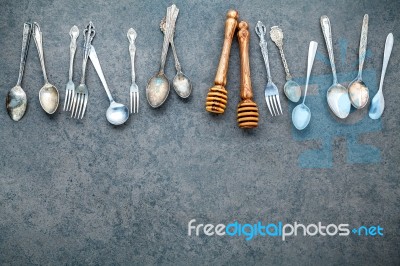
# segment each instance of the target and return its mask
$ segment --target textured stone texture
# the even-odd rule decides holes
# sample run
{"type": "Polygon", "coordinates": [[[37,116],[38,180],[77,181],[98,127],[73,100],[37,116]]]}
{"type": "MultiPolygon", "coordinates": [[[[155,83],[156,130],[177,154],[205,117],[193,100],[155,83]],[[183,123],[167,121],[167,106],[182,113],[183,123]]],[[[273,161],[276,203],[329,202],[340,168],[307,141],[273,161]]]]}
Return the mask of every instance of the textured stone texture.
{"type": "MultiPolygon", "coordinates": [[[[97,33],[93,42],[112,92],[117,100],[127,103],[130,83],[130,63],[126,33],[130,26],[137,30],[137,79],[141,92],[140,114],[132,116],[126,126],[114,127],[106,122],[107,97],[93,68],[89,63],[87,83],[91,94],[87,114],[83,120],[73,120],[60,108],[54,116],[47,116],[39,107],[38,93],[43,81],[36,49],[32,40],[23,86],[28,96],[29,106],[25,116],[18,124],[10,120],[4,108],[0,108],[0,264],[7,264],[260,264],[301,264],[324,265],[363,264],[400,265],[399,209],[400,107],[399,78],[400,1],[337,1],[333,4],[317,1],[219,1],[175,1],[181,12],[177,22],[175,42],[184,71],[193,80],[193,95],[187,100],[180,100],[173,90],[163,106],[155,111],[147,104],[144,91],[147,80],[158,70],[163,36],[157,27],[171,1],[15,1],[3,0],[0,4],[0,89],[0,99],[4,100],[7,92],[17,81],[23,21],[37,21],[41,24],[49,80],[58,87],[63,101],[69,62],[69,30],[75,23],[81,30],[78,44],[82,43],[82,28],[92,19],[97,33]],[[384,89],[386,109],[381,121],[374,122],[367,117],[367,109],[356,112],[345,122],[332,118],[324,98],[332,78],[319,19],[324,14],[330,16],[338,71],[355,78],[362,17],[366,12],[370,15],[368,46],[371,55],[364,65],[376,75],[370,84],[371,96],[377,91],[386,35],[393,31],[395,40],[384,89]],[[290,111],[294,106],[281,95],[284,115],[271,119],[263,99],[266,72],[253,28],[258,19],[269,27],[279,25],[285,33],[284,46],[291,73],[301,81],[305,75],[309,40],[320,43],[313,73],[323,83],[311,88],[307,102],[313,114],[309,131],[296,132],[291,123],[290,111]],[[225,114],[219,117],[208,114],[204,107],[206,93],[212,84],[221,49],[225,14],[229,8],[237,8],[241,18],[251,23],[251,65],[254,94],[260,109],[261,119],[258,130],[242,131],[236,125],[236,107],[239,100],[239,56],[237,40],[233,42],[228,79],[229,104],[225,114]],[[260,219],[266,222],[348,223],[354,226],[380,224],[385,229],[385,237],[293,237],[283,241],[277,238],[257,238],[247,242],[241,237],[187,237],[187,222],[194,218],[203,223],[255,222],[260,219]],[[354,131],[353,137],[361,143],[374,146],[380,154],[359,153],[359,157],[350,154],[348,137],[354,131]],[[307,150],[321,148],[325,145],[331,158],[304,157],[301,163],[298,158],[307,150]],[[374,163],[348,163],[369,160],[369,155],[376,159],[374,163]]],[[[277,49],[269,39],[269,53],[274,81],[282,90],[284,83],[284,73],[277,49]]],[[[80,79],[82,48],[76,55],[74,81],[80,79]]],[[[172,80],[175,73],[171,50],[167,60],[166,75],[172,80]]]]}

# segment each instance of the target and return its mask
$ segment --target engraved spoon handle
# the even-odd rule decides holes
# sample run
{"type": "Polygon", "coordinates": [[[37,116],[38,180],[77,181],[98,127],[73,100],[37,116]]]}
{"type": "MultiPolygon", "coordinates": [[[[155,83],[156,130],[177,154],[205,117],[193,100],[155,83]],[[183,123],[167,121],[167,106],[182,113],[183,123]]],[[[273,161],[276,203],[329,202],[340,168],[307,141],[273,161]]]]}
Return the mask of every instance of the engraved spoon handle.
{"type": "Polygon", "coordinates": [[[333,83],[336,84],[338,83],[337,78],[336,69],[334,59],[333,49],[332,40],[332,36],[331,27],[329,19],[325,14],[324,16],[322,16],[320,21],[325,40],[327,48],[331,66],[333,75],[333,83]]]}
{"type": "Polygon", "coordinates": [[[30,40],[32,35],[32,24],[30,23],[24,23],[23,36],[22,46],[21,55],[20,66],[19,75],[17,83],[17,86],[20,86],[22,81],[27,56],[29,47],[30,40]]]}
{"type": "Polygon", "coordinates": [[[292,78],[291,74],[290,74],[288,66],[283,50],[283,46],[281,45],[279,46],[278,46],[280,54],[284,67],[286,75],[286,80],[291,80],[292,78]]]}
{"type": "Polygon", "coordinates": [[[178,72],[182,72],[181,70],[181,66],[179,61],[178,58],[175,47],[174,42],[174,31],[171,31],[169,39],[171,41],[169,41],[171,45],[175,61],[175,67],[177,71],[178,72]]]}
{"type": "Polygon", "coordinates": [[[134,84],[136,79],[135,74],[135,57],[136,49],[135,42],[137,35],[136,31],[132,28],[131,28],[128,30],[127,37],[130,43],[129,45],[129,49],[131,61],[132,69],[132,84],[134,84]]]}
{"type": "Polygon", "coordinates": [[[266,33],[266,27],[261,23],[263,22],[259,21],[258,22],[255,29],[256,33],[259,37],[260,39],[260,43],[259,43],[264,60],[267,72],[268,80],[268,82],[272,82],[271,77],[269,62],[268,53],[267,43],[264,37],[264,36],[266,33]]]}
{"type": "Polygon", "coordinates": [[[389,33],[386,39],[385,46],[383,62],[382,70],[381,75],[379,90],[382,91],[383,83],[387,67],[390,57],[392,50],[394,38],[393,40],[393,34],[391,33],[389,33]]]}
{"type": "Polygon", "coordinates": [[[72,81],[73,75],[73,63],[76,50],[77,46],[77,44],[76,42],[79,35],[79,30],[77,26],[75,24],[71,29],[69,33],[71,38],[70,49],[70,59],[69,76],[69,80],[72,81]]]}
{"type": "Polygon", "coordinates": [[[365,61],[366,53],[367,40],[368,28],[368,14],[365,14],[363,20],[361,35],[360,41],[359,54],[359,67],[358,78],[361,79],[364,61],[365,61]]]}
{"type": "Polygon", "coordinates": [[[35,42],[39,56],[40,61],[44,79],[45,83],[48,83],[48,81],[45,66],[43,49],[42,38],[42,33],[40,29],[40,27],[38,23],[34,22],[34,34],[33,32],[35,42]]]}
{"type": "Polygon", "coordinates": [[[179,13],[179,9],[175,6],[177,5],[173,5],[167,8],[166,23],[166,31],[164,37],[162,52],[161,57],[160,73],[164,73],[164,70],[166,59],[167,54],[169,46],[169,41],[170,31],[174,31],[175,25],[176,20],[179,13]]]}
{"type": "Polygon", "coordinates": [[[286,80],[291,80],[292,78],[292,76],[290,74],[287,62],[284,54],[283,47],[283,33],[281,29],[277,26],[273,26],[271,29],[270,34],[270,36],[272,40],[278,48],[280,53],[281,59],[284,66],[285,71],[286,75],[286,80]]]}

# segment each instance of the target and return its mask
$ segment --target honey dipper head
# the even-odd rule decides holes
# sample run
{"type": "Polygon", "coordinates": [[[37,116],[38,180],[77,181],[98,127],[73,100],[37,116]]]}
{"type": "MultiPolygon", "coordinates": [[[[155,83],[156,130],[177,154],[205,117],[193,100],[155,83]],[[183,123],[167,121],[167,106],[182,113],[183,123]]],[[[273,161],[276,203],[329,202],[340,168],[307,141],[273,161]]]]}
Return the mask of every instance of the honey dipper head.
{"type": "Polygon", "coordinates": [[[247,22],[245,21],[241,21],[238,26],[239,29],[242,30],[240,29],[244,29],[248,30],[249,27],[247,22]]]}
{"type": "Polygon", "coordinates": [[[238,19],[239,15],[238,16],[238,11],[234,10],[229,10],[227,13],[226,17],[228,18],[232,18],[236,20],[238,19]]]}
{"type": "Polygon", "coordinates": [[[237,113],[237,118],[238,126],[241,128],[256,128],[258,125],[258,116],[259,118],[258,108],[256,103],[249,99],[240,102],[238,106],[237,113]]]}
{"type": "Polygon", "coordinates": [[[226,107],[227,101],[227,93],[226,89],[222,86],[218,85],[214,85],[216,86],[211,87],[208,93],[206,100],[206,110],[213,113],[220,114],[224,113],[226,107]]]}

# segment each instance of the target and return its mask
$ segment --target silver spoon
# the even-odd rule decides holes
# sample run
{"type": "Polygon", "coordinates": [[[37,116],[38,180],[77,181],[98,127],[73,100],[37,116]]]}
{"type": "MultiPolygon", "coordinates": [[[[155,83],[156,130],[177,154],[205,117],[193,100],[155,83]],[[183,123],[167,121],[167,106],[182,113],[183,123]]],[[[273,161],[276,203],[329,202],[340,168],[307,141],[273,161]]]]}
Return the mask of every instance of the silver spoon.
{"type": "Polygon", "coordinates": [[[373,98],[371,102],[371,104],[369,112],[369,117],[372,119],[376,119],[380,118],[384,110],[385,104],[383,95],[382,91],[383,83],[387,67],[390,57],[393,45],[393,34],[389,33],[386,39],[384,54],[381,76],[379,89],[377,93],[373,98]]]}
{"type": "Polygon", "coordinates": [[[359,71],[357,76],[348,86],[349,96],[352,104],[355,108],[360,109],[364,107],[368,103],[369,97],[369,92],[368,88],[362,80],[362,72],[366,54],[367,39],[368,29],[368,14],[365,14],[363,20],[361,35],[360,41],[359,54],[359,71]]]}
{"type": "Polygon", "coordinates": [[[327,100],[330,108],[334,114],[338,117],[342,119],[346,118],[350,114],[351,104],[347,88],[339,84],[337,78],[333,52],[332,37],[330,22],[327,16],[321,16],[321,25],[325,40],[329,56],[331,66],[333,75],[333,83],[327,92],[327,100]]]}
{"type": "Polygon", "coordinates": [[[116,125],[120,125],[126,122],[129,117],[129,112],[128,108],[124,105],[120,103],[115,102],[111,94],[106,81],[98,58],[95,50],[93,46],[90,47],[89,57],[94,66],[95,69],[101,81],[106,92],[110,102],[110,106],[107,110],[106,115],[107,119],[111,124],[116,125]]]}
{"type": "Polygon", "coordinates": [[[57,88],[53,85],[49,83],[46,72],[44,58],[42,39],[42,33],[38,23],[34,22],[34,32],[33,34],[38,52],[41,65],[45,83],[43,87],[39,90],[39,100],[42,107],[45,112],[49,114],[53,114],[57,109],[59,102],[59,93],[57,88]]]}
{"type": "Polygon", "coordinates": [[[17,83],[15,87],[14,87],[8,92],[6,100],[6,105],[7,111],[12,120],[19,121],[24,115],[26,110],[27,104],[27,98],[25,93],[21,86],[26,60],[29,48],[29,45],[32,33],[32,23],[24,23],[23,36],[21,56],[20,65],[19,75],[17,83]]]}
{"type": "Polygon", "coordinates": [[[162,105],[168,96],[170,89],[169,81],[168,80],[164,73],[165,62],[169,46],[169,40],[170,32],[174,30],[176,20],[179,10],[175,5],[173,5],[167,8],[166,23],[166,33],[164,36],[163,46],[161,56],[161,63],[159,72],[153,77],[149,80],[146,89],[146,94],[148,102],[152,108],[156,108],[162,105]]]}
{"type": "MultiPolygon", "coordinates": [[[[192,85],[189,79],[182,71],[181,67],[176,51],[174,43],[174,32],[171,32],[170,39],[169,43],[170,42],[172,49],[175,61],[175,67],[177,72],[174,78],[173,83],[174,88],[178,95],[182,98],[186,98],[190,96],[192,89],[192,85]]],[[[165,18],[163,18],[160,24],[160,28],[165,35],[166,32],[166,22],[165,18]]]]}
{"type": "Polygon", "coordinates": [[[318,43],[314,41],[311,41],[309,46],[308,59],[307,73],[305,89],[303,100],[303,102],[295,107],[292,112],[292,121],[294,125],[298,130],[302,130],[307,127],[310,121],[311,116],[311,112],[309,108],[304,104],[306,97],[309,81],[310,76],[314,60],[318,45],[318,43]]]}
{"type": "Polygon", "coordinates": [[[283,63],[286,75],[286,81],[287,81],[284,86],[284,92],[288,99],[293,102],[298,102],[300,99],[301,95],[301,91],[300,87],[297,83],[292,80],[292,77],[289,71],[288,65],[283,51],[283,33],[281,29],[277,26],[273,26],[270,32],[270,36],[273,41],[278,48],[281,56],[282,62],[283,63]]]}

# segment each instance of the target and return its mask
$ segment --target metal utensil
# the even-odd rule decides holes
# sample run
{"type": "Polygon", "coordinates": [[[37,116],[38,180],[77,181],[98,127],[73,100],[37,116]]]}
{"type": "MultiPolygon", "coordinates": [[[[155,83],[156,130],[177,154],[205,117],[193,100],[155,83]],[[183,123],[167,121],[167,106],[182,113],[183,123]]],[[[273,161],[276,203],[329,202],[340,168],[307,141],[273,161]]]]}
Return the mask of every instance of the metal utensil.
{"type": "Polygon", "coordinates": [[[129,41],[129,50],[131,59],[132,69],[132,83],[130,87],[130,113],[138,113],[139,105],[139,93],[138,86],[135,81],[135,55],[136,51],[135,40],[137,36],[137,35],[136,31],[132,28],[130,28],[127,33],[127,37],[129,41]]]}
{"type": "Polygon", "coordinates": [[[272,116],[274,116],[282,114],[282,110],[279,97],[279,92],[277,86],[272,82],[269,63],[267,43],[264,37],[266,33],[266,28],[260,20],[257,24],[255,30],[260,39],[260,43],[259,43],[264,60],[267,71],[268,81],[265,90],[265,99],[269,110],[272,116]]]}
{"type": "Polygon", "coordinates": [[[24,23],[23,36],[21,55],[20,64],[19,74],[17,84],[8,92],[6,100],[6,105],[7,111],[12,120],[19,121],[24,115],[26,110],[27,104],[27,98],[25,93],[21,86],[26,60],[29,48],[29,45],[32,34],[32,23],[24,23]]]}
{"type": "Polygon", "coordinates": [[[87,107],[88,99],[89,94],[88,89],[85,83],[87,62],[91,46],[91,43],[95,35],[95,29],[93,23],[90,21],[88,25],[83,32],[84,36],[84,49],[83,54],[82,73],[80,85],[76,87],[75,92],[72,103],[71,117],[82,119],[85,113],[87,107]]]}
{"type": "Polygon", "coordinates": [[[90,59],[93,64],[96,71],[101,81],[106,92],[110,102],[110,106],[107,110],[106,115],[107,119],[111,124],[116,125],[120,125],[126,122],[129,117],[129,112],[128,108],[124,105],[120,103],[115,102],[111,94],[106,81],[97,55],[95,50],[93,46],[91,46],[89,56],[90,59]]]}
{"type": "Polygon", "coordinates": [[[271,28],[270,35],[271,38],[275,44],[279,49],[280,54],[285,71],[286,75],[286,81],[287,81],[284,86],[284,92],[288,99],[293,102],[298,102],[301,96],[301,91],[300,87],[296,82],[292,80],[292,77],[289,71],[288,65],[283,51],[283,33],[281,29],[277,26],[274,26],[271,28]]]}
{"type": "Polygon", "coordinates": [[[361,35],[360,41],[359,54],[359,71],[357,76],[348,86],[349,96],[352,104],[355,108],[360,109],[364,107],[368,103],[369,97],[369,92],[368,88],[362,80],[362,75],[363,65],[365,60],[366,54],[367,39],[368,29],[368,14],[365,14],[363,20],[361,35]]]}
{"type": "Polygon", "coordinates": [[[69,34],[71,38],[70,47],[70,59],[69,76],[69,80],[67,84],[66,85],[66,92],[63,110],[66,111],[70,111],[72,106],[72,100],[74,96],[75,90],[75,86],[72,79],[73,77],[73,66],[74,58],[77,46],[76,43],[77,39],[79,35],[79,31],[78,27],[74,25],[70,30],[69,34]]]}
{"type": "Polygon", "coordinates": [[[152,108],[156,108],[162,105],[168,96],[170,88],[169,82],[167,78],[164,73],[165,62],[169,46],[169,38],[171,31],[174,31],[175,23],[178,15],[179,9],[174,5],[167,8],[166,23],[166,33],[164,36],[163,46],[161,56],[161,61],[160,68],[159,72],[148,81],[146,89],[146,94],[148,102],[152,108]]]}
{"type": "Polygon", "coordinates": [[[382,92],[383,84],[384,79],[387,67],[390,57],[393,45],[393,41],[394,41],[392,33],[389,33],[386,39],[385,46],[384,54],[383,63],[380,82],[379,89],[377,93],[373,98],[371,102],[371,104],[369,112],[369,117],[372,119],[376,119],[380,118],[384,110],[385,104],[383,94],[382,92]]]}
{"type": "MultiPolygon", "coordinates": [[[[173,86],[178,95],[182,98],[187,98],[190,96],[192,89],[192,85],[189,78],[182,72],[182,70],[176,51],[174,43],[174,31],[172,31],[170,37],[169,36],[169,41],[171,45],[174,57],[175,63],[175,67],[177,72],[173,80],[173,86]]],[[[161,31],[165,34],[166,30],[166,20],[164,17],[161,21],[160,26],[161,31]]]]}
{"type": "Polygon", "coordinates": [[[34,29],[33,34],[36,45],[38,52],[41,65],[44,79],[45,83],[43,87],[39,90],[39,99],[41,106],[46,113],[52,114],[56,111],[59,104],[59,93],[57,88],[53,85],[49,83],[47,76],[45,67],[43,47],[42,38],[42,33],[40,27],[38,23],[34,22],[34,29]]]}
{"type": "Polygon", "coordinates": [[[305,105],[305,101],[311,72],[317,49],[318,45],[318,43],[314,41],[311,41],[309,45],[308,58],[307,73],[305,89],[304,95],[302,103],[298,105],[293,109],[292,114],[292,120],[293,124],[298,130],[302,130],[307,127],[310,121],[311,116],[311,112],[309,108],[305,105]]]}
{"type": "Polygon", "coordinates": [[[333,75],[333,83],[327,92],[327,100],[330,108],[334,114],[338,117],[342,119],[346,118],[350,112],[351,104],[347,88],[346,88],[338,83],[335,64],[334,59],[331,28],[330,22],[328,17],[324,15],[321,18],[321,25],[325,40],[329,56],[331,66],[333,75]]]}

